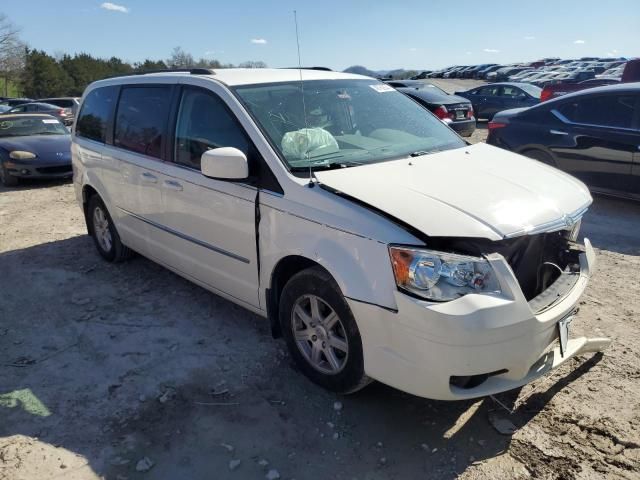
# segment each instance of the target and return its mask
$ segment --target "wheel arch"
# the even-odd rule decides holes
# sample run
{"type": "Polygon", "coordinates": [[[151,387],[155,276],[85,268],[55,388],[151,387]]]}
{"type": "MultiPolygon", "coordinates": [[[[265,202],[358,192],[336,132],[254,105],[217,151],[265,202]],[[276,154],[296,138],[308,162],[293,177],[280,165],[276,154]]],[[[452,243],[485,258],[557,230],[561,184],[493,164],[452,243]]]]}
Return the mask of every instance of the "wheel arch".
{"type": "Polygon", "coordinates": [[[272,336],[277,339],[282,336],[279,319],[279,304],[282,291],[287,282],[295,275],[300,272],[309,268],[316,267],[321,268],[335,280],[333,276],[326,268],[316,261],[304,256],[296,254],[293,254],[282,257],[276,264],[271,273],[269,285],[266,291],[266,301],[267,315],[270,323],[272,336]]]}
{"type": "Polygon", "coordinates": [[[557,161],[556,157],[552,151],[548,148],[542,145],[533,144],[529,144],[520,147],[517,152],[519,154],[535,160],[540,161],[540,160],[534,157],[530,157],[526,154],[529,152],[539,152],[549,157],[553,163],[552,166],[557,168],[557,161]]]}
{"type": "Polygon", "coordinates": [[[82,208],[87,229],[88,232],[91,236],[92,232],[92,226],[89,220],[89,216],[88,207],[91,197],[95,195],[99,195],[96,189],[90,185],[83,185],[82,192],[82,208]]]}

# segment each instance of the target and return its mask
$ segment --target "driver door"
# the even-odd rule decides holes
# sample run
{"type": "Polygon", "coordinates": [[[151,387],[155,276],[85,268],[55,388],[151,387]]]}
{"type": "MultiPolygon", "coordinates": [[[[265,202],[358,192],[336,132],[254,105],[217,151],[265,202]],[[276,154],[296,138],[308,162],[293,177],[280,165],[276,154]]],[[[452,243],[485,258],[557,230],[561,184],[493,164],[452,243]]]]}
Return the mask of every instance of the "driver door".
{"type": "Polygon", "coordinates": [[[250,141],[232,113],[218,96],[205,88],[183,85],[179,97],[168,161],[162,165],[162,171],[158,176],[158,184],[162,192],[163,211],[160,223],[165,231],[159,241],[150,238],[152,253],[169,265],[211,288],[252,306],[259,307],[257,253],[255,231],[255,217],[257,188],[246,183],[207,178],[200,171],[200,156],[207,150],[220,147],[235,147],[244,152],[250,161],[254,152],[250,141]]]}

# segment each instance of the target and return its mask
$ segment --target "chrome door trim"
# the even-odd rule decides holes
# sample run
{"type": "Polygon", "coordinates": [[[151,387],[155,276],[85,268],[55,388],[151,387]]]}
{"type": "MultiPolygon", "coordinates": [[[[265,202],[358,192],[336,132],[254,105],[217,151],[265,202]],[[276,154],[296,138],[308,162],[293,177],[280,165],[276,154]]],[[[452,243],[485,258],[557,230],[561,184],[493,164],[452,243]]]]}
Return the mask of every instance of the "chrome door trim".
{"type": "Polygon", "coordinates": [[[122,211],[122,212],[154,227],[173,235],[177,237],[213,251],[244,263],[246,264],[250,264],[250,260],[241,256],[205,242],[160,224],[129,211],[120,207],[117,208],[122,211]]]}

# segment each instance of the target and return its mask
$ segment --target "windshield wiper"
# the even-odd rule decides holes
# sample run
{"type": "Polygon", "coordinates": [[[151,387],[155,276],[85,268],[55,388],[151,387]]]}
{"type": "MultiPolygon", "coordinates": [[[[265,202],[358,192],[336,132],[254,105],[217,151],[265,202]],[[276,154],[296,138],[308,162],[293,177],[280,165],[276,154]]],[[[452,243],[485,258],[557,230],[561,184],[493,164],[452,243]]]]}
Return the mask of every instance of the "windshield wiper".
{"type": "Polygon", "coordinates": [[[430,150],[422,150],[413,152],[409,154],[409,157],[412,157],[410,158],[426,155],[443,151],[442,149],[434,149],[430,150]]]}
{"type": "Polygon", "coordinates": [[[362,165],[364,164],[360,162],[356,162],[340,161],[341,162],[321,163],[313,164],[305,166],[301,166],[291,167],[291,172],[302,172],[307,171],[311,168],[312,172],[320,169],[324,170],[328,170],[342,168],[347,168],[362,165]]]}

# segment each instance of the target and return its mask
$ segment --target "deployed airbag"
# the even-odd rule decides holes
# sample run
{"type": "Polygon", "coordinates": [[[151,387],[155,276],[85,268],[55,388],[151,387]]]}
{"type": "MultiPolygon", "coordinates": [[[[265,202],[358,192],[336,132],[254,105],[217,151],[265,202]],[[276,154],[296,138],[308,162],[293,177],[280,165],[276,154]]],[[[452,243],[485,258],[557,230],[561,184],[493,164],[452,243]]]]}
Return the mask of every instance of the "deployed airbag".
{"type": "Polygon", "coordinates": [[[301,160],[338,152],[339,148],[338,143],[331,133],[321,128],[305,128],[295,131],[287,132],[283,137],[281,144],[282,150],[285,156],[290,159],[297,159],[301,160]]]}

